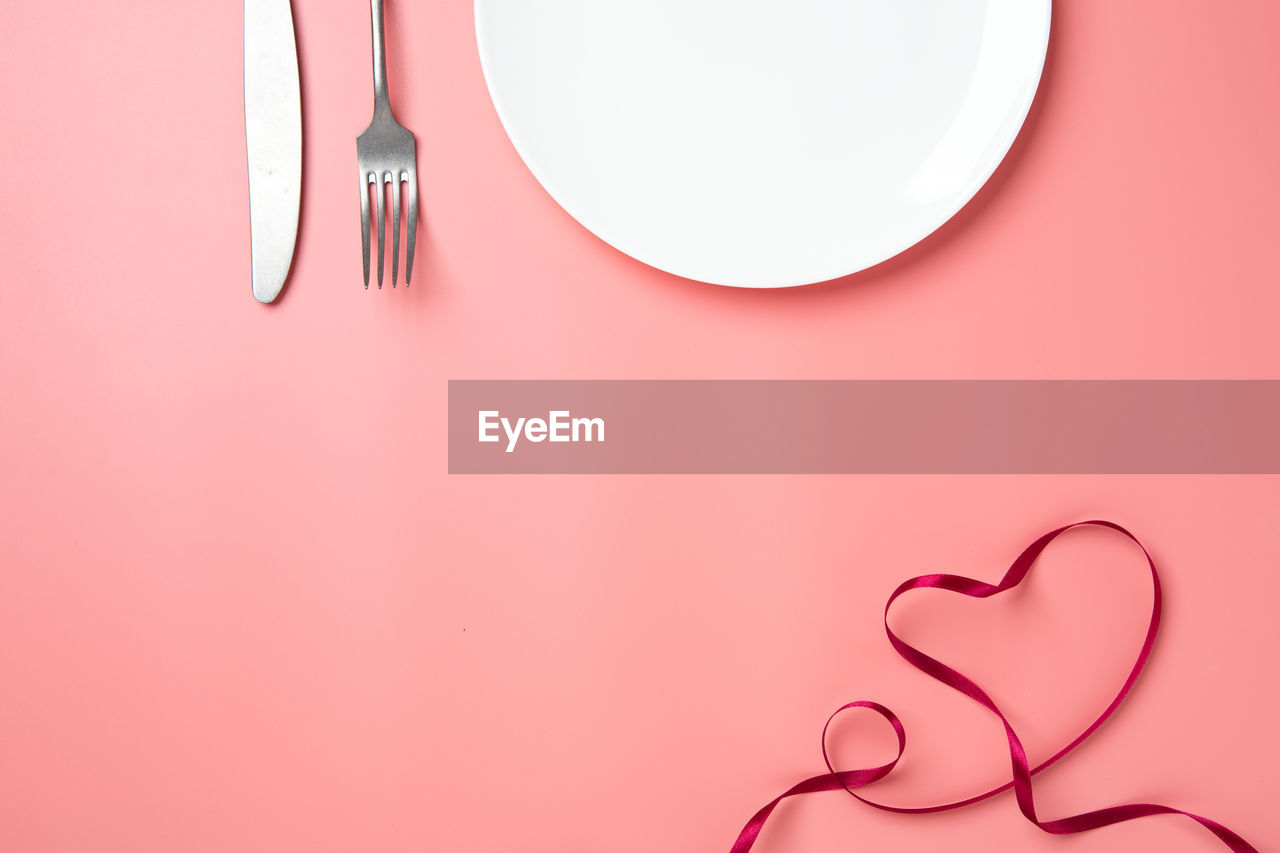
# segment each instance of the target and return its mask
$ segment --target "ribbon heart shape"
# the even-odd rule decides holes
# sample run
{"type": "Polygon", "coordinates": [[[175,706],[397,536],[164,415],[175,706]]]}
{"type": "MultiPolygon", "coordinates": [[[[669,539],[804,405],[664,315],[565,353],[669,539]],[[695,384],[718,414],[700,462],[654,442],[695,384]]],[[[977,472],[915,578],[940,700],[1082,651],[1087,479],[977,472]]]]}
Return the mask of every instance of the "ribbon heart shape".
{"type": "Polygon", "coordinates": [[[906,749],[906,731],[898,717],[886,707],[872,701],[853,701],[834,711],[822,731],[822,754],[829,772],[798,783],[759,810],[744,827],[729,853],[749,853],[770,815],[784,799],[804,794],[843,790],[866,805],[885,811],[903,814],[926,814],[954,810],[988,799],[1012,788],[1020,811],[1028,820],[1047,833],[1058,835],[1072,834],[1154,815],[1182,815],[1202,825],[1234,853],[1260,853],[1235,832],[1215,821],[1189,812],[1157,804],[1139,803],[1114,806],[1059,819],[1045,820],[1037,815],[1031,778],[1066,756],[1097,730],[1113,714],[1135,684],[1153,648],[1161,619],[1162,591],[1154,560],[1139,540],[1125,528],[1106,520],[1089,520],[1070,524],[1044,534],[1021,553],[997,585],[951,574],[929,574],[909,579],[898,586],[887,601],[884,614],[886,632],[891,646],[914,667],[977,702],[1000,721],[1007,737],[1012,769],[1012,781],[960,801],[922,807],[899,807],[880,803],[863,796],[854,790],[883,778],[893,771],[906,749]],[[1120,533],[1140,547],[1149,567],[1154,594],[1149,626],[1139,653],[1122,687],[1099,717],[1055,755],[1032,767],[1021,741],[1008,719],[986,691],[965,675],[901,640],[889,626],[888,615],[895,601],[908,592],[920,589],[939,589],[974,598],[990,598],[1021,584],[1048,545],[1067,531],[1084,526],[1102,527],[1120,533]],[[834,768],[827,746],[827,735],[833,721],[843,713],[854,708],[870,709],[888,721],[896,733],[899,751],[893,760],[877,767],[838,771],[834,768]]]}

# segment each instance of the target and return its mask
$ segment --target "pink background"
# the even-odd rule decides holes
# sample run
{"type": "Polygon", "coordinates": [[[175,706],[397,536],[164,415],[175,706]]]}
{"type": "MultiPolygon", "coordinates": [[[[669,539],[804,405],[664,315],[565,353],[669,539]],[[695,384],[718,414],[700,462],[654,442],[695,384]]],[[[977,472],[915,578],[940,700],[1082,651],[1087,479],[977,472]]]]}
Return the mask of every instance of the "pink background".
{"type": "MultiPolygon", "coordinates": [[[[851,698],[883,700],[909,725],[908,759],[878,796],[916,804],[1001,779],[1008,765],[996,724],[895,658],[877,620],[885,596],[902,577],[944,568],[993,580],[1032,537],[1062,522],[1100,515],[1132,527],[1161,561],[1169,597],[1164,633],[1147,675],[1115,721],[1037,787],[1047,817],[1133,799],[1166,802],[1223,820],[1264,850],[1280,842],[1274,771],[1280,752],[1276,680],[1276,477],[448,477],[445,386],[449,378],[1280,378],[1275,277],[1280,6],[1267,0],[1223,4],[1059,2],[1045,83],[1024,135],[992,182],[956,220],[908,254],[846,281],[789,292],[738,292],[671,278],[617,253],[580,228],[546,196],[517,158],[486,98],[466,0],[389,4],[392,100],[418,136],[425,223],[413,288],[371,294],[361,290],[354,140],[371,113],[367,6],[297,0],[307,142],[303,226],[292,284],[276,307],[251,300],[242,109],[240,3],[129,2],[0,6],[0,220],[5,242],[0,293],[0,848],[17,851],[520,851],[559,853],[725,851],[753,810],[795,780],[820,770],[816,736],[828,711],[851,698]]],[[[923,594],[900,613],[903,634],[990,684],[1041,756],[1093,717],[1135,651],[1149,597],[1134,548],[1098,532],[1080,532],[1052,552],[1028,589],[1000,603],[963,603],[923,594]]],[[[943,818],[897,818],[827,794],[782,808],[760,851],[927,850],[1221,850],[1190,822],[1160,817],[1064,841],[1030,827],[1008,797],[943,818]]],[[[837,735],[843,761],[876,760],[887,746],[881,729],[851,718],[837,735]]]]}

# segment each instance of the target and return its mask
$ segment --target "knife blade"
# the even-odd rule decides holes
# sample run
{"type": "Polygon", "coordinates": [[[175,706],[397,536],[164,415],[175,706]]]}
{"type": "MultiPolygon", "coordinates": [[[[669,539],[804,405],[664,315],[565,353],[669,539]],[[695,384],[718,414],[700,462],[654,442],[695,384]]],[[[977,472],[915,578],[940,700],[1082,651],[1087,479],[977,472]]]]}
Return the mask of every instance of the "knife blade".
{"type": "Polygon", "coordinates": [[[253,297],[264,304],[276,300],[288,276],[292,263],[297,235],[301,195],[302,137],[300,81],[295,33],[290,0],[245,0],[244,62],[245,116],[249,186],[253,297]]]}

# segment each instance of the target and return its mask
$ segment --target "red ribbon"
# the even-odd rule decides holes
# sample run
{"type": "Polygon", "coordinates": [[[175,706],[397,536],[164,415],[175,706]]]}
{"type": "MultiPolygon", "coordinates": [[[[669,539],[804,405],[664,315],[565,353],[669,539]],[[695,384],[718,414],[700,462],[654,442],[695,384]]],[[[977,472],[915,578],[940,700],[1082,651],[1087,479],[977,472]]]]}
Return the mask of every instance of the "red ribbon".
{"type": "Polygon", "coordinates": [[[1097,730],[1111,716],[1134,685],[1153,648],[1159,625],[1162,603],[1161,586],[1153,559],[1139,540],[1129,531],[1109,521],[1091,520],[1065,526],[1041,536],[1024,551],[996,585],[956,575],[936,574],[915,577],[901,584],[890,597],[885,608],[885,627],[890,643],[901,656],[919,670],[976,701],[999,719],[1007,736],[1012,766],[1012,781],[961,801],[924,807],[905,808],[883,804],[863,797],[854,790],[883,778],[893,770],[905,750],[906,736],[902,723],[890,709],[868,700],[845,704],[830,716],[822,732],[822,753],[829,773],[800,782],[758,811],[743,828],[730,853],[749,853],[774,808],[789,797],[817,792],[843,790],[870,807],[902,814],[928,814],[956,809],[982,801],[1012,788],[1021,813],[1041,830],[1058,835],[1072,834],[1143,817],[1170,814],[1188,817],[1206,828],[1235,853],[1260,853],[1230,829],[1210,819],[1158,804],[1125,804],[1053,820],[1041,820],[1036,812],[1031,777],[1067,755],[1097,730]],[[1138,657],[1122,687],[1101,715],[1070,743],[1047,760],[1031,768],[1025,750],[1014,728],[989,695],[970,678],[902,641],[889,627],[887,614],[900,595],[915,589],[941,589],[975,598],[987,598],[1012,589],[1022,582],[1043,550],[1062,533],[1080,526],[1099,526],[1119,532],[1137,544],[1145,556],[1150,569],[1154,595],[1150,623],[1138,657]],[[834,718],[852,708],[868,708],[885,718],[897,733],[898,755],[887,764],[866,769],[835,771],[827,747],[827,733],[834,718]]]}

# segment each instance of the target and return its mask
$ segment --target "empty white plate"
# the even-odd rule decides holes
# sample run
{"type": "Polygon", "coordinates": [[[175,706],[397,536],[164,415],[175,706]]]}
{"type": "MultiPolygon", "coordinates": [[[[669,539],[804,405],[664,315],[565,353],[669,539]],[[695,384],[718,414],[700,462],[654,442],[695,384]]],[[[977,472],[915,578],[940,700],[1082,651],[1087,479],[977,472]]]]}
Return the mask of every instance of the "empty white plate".
{"type": "Polygon", "coordinates": [[[917,243],[956,213],[988,179],[1012,144],[1037,90],[1048,41],[1052,0],[475,0],[480,57],[496,109],[516,148],[543,187],[578,221],[608,243],[647,264],[690,279],[744,287],[782,287],[829,280],[870,267],[917,243]]]}

